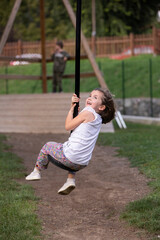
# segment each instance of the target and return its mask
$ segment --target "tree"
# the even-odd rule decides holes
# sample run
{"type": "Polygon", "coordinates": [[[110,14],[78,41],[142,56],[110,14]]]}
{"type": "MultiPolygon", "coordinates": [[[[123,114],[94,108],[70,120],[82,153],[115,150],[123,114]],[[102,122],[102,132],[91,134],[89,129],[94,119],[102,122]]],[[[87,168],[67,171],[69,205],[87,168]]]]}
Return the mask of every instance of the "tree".
{"type": "MultiPolygon", "coordinates": [[[[97,27],[96,32],[96,36],[103,36],[126,35],[131,32],[136,33],[144,33],[150,30],[150,26],[152,26],[156,19],[156,15],[158,8],[159,0],[129,0],[96,0],[96,25],[97,27]]],[[[10,40],[15,40],[20,39],[29,41],[34,40],[40,40],[40,13],[39,0],[23,0],[17,15],[9,41],[10,40]]],[[[75,38],[75,31],[65,8],[62,1],[58,0],[46,0],[45,3],[45,12],[46,20],[45,18],[46,28],[46,38],[51,39],[56,38],[60,39],[75,38]]],[[[92,29],[92,18],[91,16],[92,12],[91,7],[92,1],[90,0],[88,1],[82,0],[82,27],[83,31],[87,37],[91,37],[92,29]]],[[[15,0],[0,0],[0,32],[2,33],[9,17],[12,8],[15,0]]],[[[70,0],[72,6],[75,11],[76,9],[76,0],[70,0]]]]}
{"type": "MultiPolygon", "coordinates": [[[[2,36],[4,30],[8,20],[9,16],[14,4],[14,0],[1,0],[0,3],[0,36],[2,36]],[[5,8],[5,12],[4,10],[5,8]]],[[[9,37],[10,41],[14,39],[14,37],[13,30],[9,37]]]]}
{"type": "Polygon", "coordinates": [[[143,33],[147,31],[145,30],[148,30],[150,26],[152,26],[155,20],[159,0],[133,0],[127,1],[129,0],[112,0],[106,1],[100,0],[103,6],[104,12],[104,17],[106,25],[105,28],[105,35],[120,35],[129,34],[130,32],[137,33],[143,33]]]}

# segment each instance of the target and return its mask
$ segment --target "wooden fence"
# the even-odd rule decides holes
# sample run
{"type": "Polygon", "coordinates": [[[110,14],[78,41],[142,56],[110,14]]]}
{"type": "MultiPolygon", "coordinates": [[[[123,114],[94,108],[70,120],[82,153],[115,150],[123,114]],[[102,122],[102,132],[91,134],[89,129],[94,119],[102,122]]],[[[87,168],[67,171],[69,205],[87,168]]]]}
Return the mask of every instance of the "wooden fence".
{"type": "MultiPolygon", "coordinates": [[[[10,74],[0,74],[0,79],[17,80],[42,80],[42,76],[25,75],[21,75],[17,74],[16,75],[10,74]]],[[[3,62],[5,66],[9,65],[9,62],[12,61],[26,61],[32,63],[41,63],[41,59],[39,58],[32,59],[24,58],[18,58],[12,57],[0,56],[0,62],[3,62]]],[[[84,73],[80,73],[80,77],[82,78],[95,77],[95,73],[93,72],[82,72],[84,73]]],[[[63,74],[63,78],[67,79],[70,78],[75,78],[75,74],[63,74]]],[[[68,60],[69,61],[75,60],[75,56],[70,56],[68,60]]],[[[81,55],[80,58],[83,59],[87,59],[87,56],[85,55],[81,55]]],[[[46,62],[52,62],[54,61],[50,59],[52,58],[48,58],[47,57],[46,62]]],[[[46,76],[46,79],[49,80],[53,78],[53,76],[46,76]]]]}
{"type": "MultiPolygon", "coordinates": [[[[160,54],[160,30],[155,28],[153,28],[153,30],[151,34],[146,34],[138,35],[130,34],[129,36],[115,37],[100,37],[96,39],[96,56],[99,57],[104,57],[108,56],[117,55],[129,50],[130,50],[132,56],[133,55],[135,54],[135,50],[134,52],[135,47],[149,46],[153,47],[153,50],[155,54],[160,54]]],[[[12,56],[20,55],[26,53],[36,53],[40,54],[41,52],[41,45],[40,41],[32,42],[23,42],[19,40],[18,42],[6,43],[2,55],[7,57],[12,56]]],[[[72,56],[76,55],[75,54],[75,40],[64,40],[64,47],[67,52],[72,56]]],[[[50,58],[50,56],[54,50],[56,41],[56,39],[55,39],[51,41],[46,41],[46,54],[47,58],[50,58]]],[[[93,39],[89,38],[88,38],[88,42],[92,50],[93,47],[92,40],[93,39]]],[[[85,54],[84,50],[82,45],[81,50],[81,55],[85,54]]]]}

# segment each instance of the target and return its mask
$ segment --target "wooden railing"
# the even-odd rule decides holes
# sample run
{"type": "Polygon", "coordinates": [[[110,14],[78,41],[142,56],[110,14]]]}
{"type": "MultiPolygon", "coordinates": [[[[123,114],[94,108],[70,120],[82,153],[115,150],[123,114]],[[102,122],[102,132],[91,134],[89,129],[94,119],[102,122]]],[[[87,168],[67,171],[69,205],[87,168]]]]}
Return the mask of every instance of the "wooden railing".
{"type": "MultiPolygon", "coordinates": [[[[24,75],[16,74],[0,74],[0,79],[17,80],[42,80],[42,76],[24,75]]],[[[0,56],[0,61],[2,61],[7,63],[11,61],[26,61],[32,63],[41,63],[41,59],[39,58],[32,59],[26,58],[20,58],[10,57],[0,56]]],[[[93,72],[83,72],[85,73],[80,73],[80,77],[83,78],[94,77],[95,75],[95,73],[93,72]]],[[[75,74],[63,74],[63,78],[67,79],[74,78],[75,78],[75,74]]],[[[75,60],[75,56],[70,56],[68,60],[68,61],[73,60],[75,60]]],[[[54,61],[50,59],[52,58],[48,58],[47,57],[46,62],[52,62],[54,61]]],[[[46,76],[46,79],[49,80],[53,78],[53,76],[46,76]]],[[[81,59],[85,59],[88,57],[85,55],[81,55],[81,59]]],[[[9,65],[7,64],[6,64],[4,65],[9,65]]]]}
{"type": "MultiPolygon", "coordinates": [[[[117,55],[122,53],[125,51],[129,50],[131,54],[130,55],[134,56],[135,52],[135,48],[139,46],[152,46],[155,54],[160,54],[160,29],[153,28],[152,34],[144,35],[138,35],[130,34],[129,36],[119,37],[102,37],[96,39],[96,57],[103,57],[117,55]]],[[[22,61],[42,63],[40,58],[35,59],[21,58],[14,57],[26,53],[36,53],[40,54],[41,50],[40,42],[25,42],[19,41],[12,43],[7,43],[0,58],[0,64],[4,63],[4,65],[8,65],[10,61],[22,61]]],[[[24,75],[18,75],[0,74],[0,79],[8,79],[13,80],[17,79],[30,80],[42,80],[42,76],[24,75]]],[[[64,43],[65,49],[71,56],[69,60],[75,60],[75,41],[71,40],[65,40],[64,43]]],[[[55,48],[56,40],[51,41],[46,41],[46,58],[47,56],[46,62],[51,62],[51,55],[55,48]]],[[[92,77],[96,75],[93,71],[88,73],[81,73],[79,77],[92,77]]],[[[81,59],[87,58],[84,51],[83,46],[81,48],[81,59]]],[[[76,74],[72,74],[66,75],[65,73],[62,78],[74,78],[76,74]]],[[[91,49],[93,45],[91,39],[87,39],[91,49]]],[[[52,79],[52,76],[46,76],[46,80],[52,79]]]]}
{"type": "MultiPolygon", "coordinates": [[[[130,49],[132,54],[133,55],[134,55],[134,51],[133,51],[135,46],[152,46],[154,47],[154,51],[156,54],[160,54],[160,33],[159,29],[153,28],[152,33],[150,34],[146,34],[138,35],[130,34],[129,36],[115,37],[98,37],[96,40],[96,56],[99,57],[104,57],[112,55],[119,54],[128,49],[130,49]]],[[[19,40],[18,42],[7,43],[5,47],[4,48],[2,55],[5,56],[13,56],[20,55],[24,53],[41,53],[41,48],[40,43],[39,41],[35,42],[23,42],[19,40]]],[[[65,50],[72,56],[76,55],[75,54],[75,40],[64,40],[64,44],[65,50]]],[[[56,39],[55,39],[51,41],[46,41],[46,54],[47,58],[49,58],[54,50],[56,41],[56,39]]],[[[91,38],[87,38],[88,42],[91,48],[91,50],[93,46],[91,38]]],[[[82,45],[81,50],[81,55],[85,54],[84,50],[82,45]]]]}

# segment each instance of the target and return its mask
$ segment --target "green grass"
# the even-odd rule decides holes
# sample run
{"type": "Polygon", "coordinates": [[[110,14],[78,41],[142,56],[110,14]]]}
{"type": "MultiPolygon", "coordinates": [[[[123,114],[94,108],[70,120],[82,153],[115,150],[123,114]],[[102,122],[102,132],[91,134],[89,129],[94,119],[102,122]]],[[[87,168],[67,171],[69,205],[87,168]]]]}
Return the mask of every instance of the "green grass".
{"type": "MultiPolygon", "coordinates": [[[[125,93],[126,97],[149,97],[150,93],[149,80],[149,59],[153,60],[152,61],[152,68],[153,90],[153,97],[159,98],[160,88],[160,56],[154,57],[150,55],[139,55],[141,56],[132,57],[124,60],[125,70],[125,93]]],[[[115,94],[116,98],[122,98],[122,61],[117,60],[113,60],[106,58],[100,58],[96,60],[100,68],[104,75],[104,78],[109,88],[113,94],[115,94]]],[[[42,93],[42,86],[41,81],[27,80],[9,80],[8,85],[9,93],[42,93]]],[[[40,75],[41,71],[41,67],[40,64],[31,64],[23,66],[12,66],[8,67],[8,74],[15,74],[36,75],[40,75]]],[[[89,78],[81,78],[81,92],[89,92],[100,85],[95,77],[94,77],[89,78]]],[[[74,92],[74,79],[63,79],[63,88],[64,92],[74,92]]],[[[81,72],[93,72],[91,65],[88,60],[81,60],[81,72]]],[[[66,67],[65,74],[71,74],[75,72],[75,61],[68,61],[66,67]]],[[[6,93],[6,80],[0,80],[0,94],[6,93]]],[[[47,74],[52,76],[52,70],[53,64],[48,62],[47,67],[47,74]]],[[[52,92],[52,83],[50,79],[48,82],[48,92],[52,92]]],[[[6,69],[3,67],[0,68],[0,73],[5,73],[6,69]]]]}
{"type": "MultiPolygon", "coordinates": [[[[19,93],[17,94],[24,93],[42,93],[42,85],[41,81],[37,80],[0,80],[0,92],[1,94],[5,94],[7,90],[7,84],[8,86],[8,93],[14,94],[19,93]]],[[[41,74],[41,68],[40,64],[36,64],[34,63],[32,64],[20,66],[10,66],[7,68],[7,72],[8,74],[25,75],[36,75],[40,76],[41,74]]],[[[5,67],[1,67],[0,70],[0,74],[4,74],[6,73],[6,69],[5,67]]]]}
{"type": "Polygon", "coordinates": [[[36,207],[37,199],[34,194],[33,189],[28,185],[22,185],[17,183],[15,179],[19,179],[24,177],[24,168],[21,159],[19,158],[11,152],[9,147],[4,144],[5,137],[0,134],[0,239],[17,240],[36,240],[41,239],[40,236],[41,225],[35,213],[36,207]]]}
{"type": "Polygon", "coordinates": [[[142,199],[131,203],[127,206],[121,217],[129,222],[129,223],[141,228],[145,229],[150,232],[158,234],[160,231],[160,133],[160,128],[159,126],[135,124],[127,123],[128,129],[124,130],[117,129],[114,134],[106,133],[100,134],[98,141],[99,144],[106,145],[110,145],[119,148],[118,152],[118,156],[124,156],[128,158],[131,163],[131,167],[138,167],[141,173],[145,174],[145,175],[152,180],[149,183],[152,190],[150,194],[142,199]]]}
{"type": "MultiPolygon", "coordinates": [[[[155,57],[148,55],[139,55],[141,56],[132,57],[124,60],[125,74],[125,94],[126,98],[135,97],[149,97],[150,95],[149,72],[149,59],[153,60],[152,61],[152,69],[153,93],[153,97],[159,98],[160,94],[160,81],[159,83],[160,77],[160,70],[159,66],[160,62],[160,56],[156,57],[155,57]]],[[[107,82],[110,89],[115,95],[118,99],[122,97],[122,61],[116,60],[114,60],[100,59],[102,67],[102,71],[104,72],[104,77],[106,82],[107,82]]]]}

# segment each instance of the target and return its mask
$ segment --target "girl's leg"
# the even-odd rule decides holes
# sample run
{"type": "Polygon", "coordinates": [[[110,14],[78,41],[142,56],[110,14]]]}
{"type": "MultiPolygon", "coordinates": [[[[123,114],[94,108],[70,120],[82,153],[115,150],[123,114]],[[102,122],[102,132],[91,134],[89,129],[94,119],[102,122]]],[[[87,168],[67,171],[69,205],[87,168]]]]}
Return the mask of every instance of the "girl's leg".
{"type": "Polygon", "coordinates": [[[41,179],[41,175],[39,170],[36,166],[33,171],[26,177],[26,180],[32,180],[30,181],[35,180],[40,180],[41,179]]]}
{"type": "Polygon", "coordinates": [[[75,172],[71,171],[73,172],[68,172],[68,177],[66,183],[59,189],[58,193],[62,195],[68,195],[71,191],[75,189],[76,185],[75,184],[75,172]]]}
{"type": "Polygon", "coordinates": [[[68,178],[75,179],[75,172],[68,172],[68,178]]]}
{"type": "MultiPolygon", "coordinates": [[[[75,184],[75,173],[77,173],[73,170],[74,171],[70,171],[68,172],[68,176],[67,180],[63,186],[59,189],[58,193],[62,195],[68,195],[71,191],[75,189],[76,185],[75,184]]],[[[79,164],[79,170],[84,168],[85,167],[87,166],[80,166],[79,164]]],[[[74,164],[73,165],[74,167],[74,164]]]]}
{"type": "Polygon", "coordinates": [[[42,148],[38,156],[35,166],[34,170],[26,177],[26,180],[40,180],[41,178],[40,171],[46,169],[48,166],[49,161],[48,158],[48,154],[52,153],[51,152],[51,150],[52,146],[56,143],[54,142],[49,142],[45,144],[42,148]]]}
{"type": "Polygon", "coordinates": [[[45,150],[47,144],[45,144],[43,148],[41,150],[38,156],[35,166],[39,171],[46,169],[47,169],[49,162],[47,154],[46,154],[42,151],[45,150]]]}
{"type": "Polygon", "coordinates": [[[48,159],[48,155],[50,155],[56,159],[58,161],[62,163],[66,166],[72,169],[76,169],[68,173],[68,177],[66,182],[61,188],[58,192],[60,194],[65,195],[69,194],[75,187],[75,172],[76,171],[81,169],[87,166],[83,166],[75,164],[68,160],[63,153],[63,146],[61,143],[49,142],[45,144],[41,150],[36,162],[36,164],[34,170],[31,174],[26,177],[26,180],[37,180],[41,178],[40,174],[40,170],[46,169],[48,166],[49,161],[48,159]]]}

